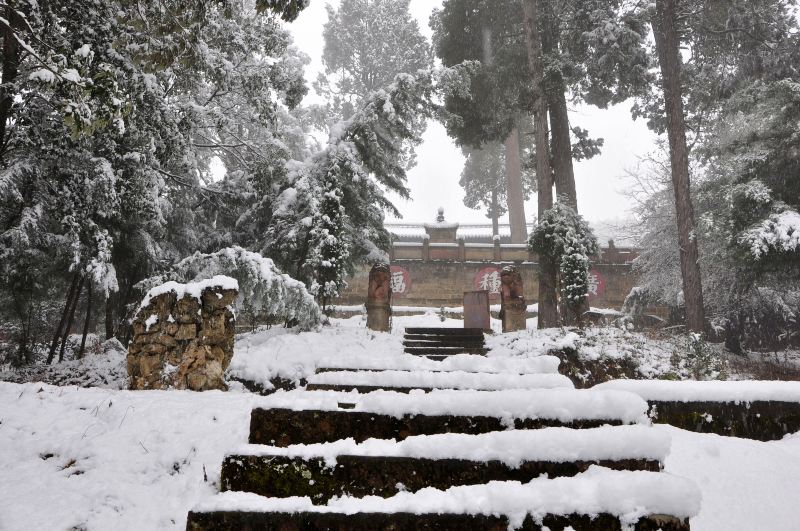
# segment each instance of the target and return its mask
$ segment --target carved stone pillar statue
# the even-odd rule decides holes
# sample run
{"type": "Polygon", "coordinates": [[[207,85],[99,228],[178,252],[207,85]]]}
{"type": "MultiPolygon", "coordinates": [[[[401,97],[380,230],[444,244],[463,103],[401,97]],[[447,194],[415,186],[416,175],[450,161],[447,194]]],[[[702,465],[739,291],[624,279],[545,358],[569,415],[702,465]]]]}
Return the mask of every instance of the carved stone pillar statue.
{"type": "Polygon", "coordinates": [[[367,327],[372,330],[377,331],[386,332],[390,331],[390,320],[392,312],[391,307],[391,274],[389,265],[384,263],[378,263],[373,266],[369,274],[369,282],[367,299],[366,303],[367,317],[367,327]]]}
{"type": "Polygon", "coordinates": [[[503,268],[501,272],[501,307],[500,316],[502,323],[502,328],[503,332],[508,332],[526,329],[527,306],[524,296],[522,276],[514,265],[510,265],[503,268]]]}

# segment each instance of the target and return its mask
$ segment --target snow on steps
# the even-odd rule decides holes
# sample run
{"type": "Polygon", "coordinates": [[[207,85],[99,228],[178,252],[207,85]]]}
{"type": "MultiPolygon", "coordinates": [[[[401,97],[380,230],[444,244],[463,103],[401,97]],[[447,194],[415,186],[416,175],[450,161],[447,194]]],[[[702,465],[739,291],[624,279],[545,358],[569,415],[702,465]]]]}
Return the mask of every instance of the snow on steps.
{"type": "Polygon", "coordinates": [[[483,390],[574,388],[571,379],[559,374],[530,374],[522,375],[514,374],[480,373],[460,371],[359,371],[328,371],[316,374],[309,378],[306,390],[348,391],[354,389],[362,393],[383,389],[401,392],[408,392],[414,389],[429,391],[436,389],[483,390]]]}
{"type": "Polygon", "coordinates": [[[593,389],[622,390],[636,394],[647,400],[654,422],[669,424],[686,430],[767,441],[780,439],[788,434],[800,431],[800,382],[758,381],[675,381],[650,380],[646,381],[614,380],[593,387],[593,389]]]}
{"type": "Polygon", "coordinates": [[[688,519],[699,512],[701,495],[694,482],[667,474],[644,471],[616,471],[592,465],[587,471],[572,477],[534,479],[526,483],[511,481],[452,487],[445,490],[426,488],[414,493],[402,492],[389,498],[373,496],[362,498],[344,497],[331,500],[327,505],[314,505],[308,497],[270,498],[242,492],[224,492],[200,504],[189,514],[187,529],[196,530],[258,528],[308,529],[418,529],[422,526],[432,529],[499,529],[506,528],[541,529],[542,525],[563,529],[568,524],[576,530],[587,529],[611,530],[634,525],[636,529],[689,530],[688,519]]]}
{"type": "Polygon", "coordinates": [[[405,354],[398,356],[378,358],[374,356],[357,356],[332,358],[321,361],[317,369],[317,373],[330,371],[349,370],[359,370],[380,371],[384,370],[403,371],[414,371],[419,370],[440,372],[457,371],[476,372],[498,374],[519,374],[558,373],[558,368],[560,361],[556,356],[544,355],[528,358],[496,357],[488,357],[465,354],[451,355],[441,361],[436,361],[418,356],[405,354]]]}
{"type": "Polygon", "coordinates": [[[425,356],[431,359],[440,361],[445,359],[449,356],[463,354],[485,355],[489,351],[484,346],[483,330],[474,328],[461,328],[443,327],[441,328],[406,328],[403,341],[404,351],[409,354],[425,356]]]}
{"type": "Polygon", "coordinates": [[[428,486],[443,489],[453,486],[512,480],[526,482],[543,475],[549,477],[572,476],[585,471],[594,464],[617,470],[639,470],[660,471],[669,451],[670,437],[646,426],[604,426],[585,430],[557,428],[495,432],[480,435],[450,434],[410,437],[400,442],[372,439],[357,445],[352,438],[326,444],[299,445],[282,448],[258,445],[243,446],[224,458],[221,477],[222,490],[243,491],[271,497],[309,496],[314,502],[326,502],[334,496],[392,496],[403,490],[414,492],[428,486]]]}
{"type": "Polygon", "coordinates": [[[427,393],[416,391],[407,394],[388,391],[377,391],[365,394],[327,391],[297,391],[279,392],[259,400],[251,414],[250,443],[280,446],[329,442],[352,437],[358,441],[374,438],[402,439],[411,435],[446,433],[482,433],[507,429],[532,429],[553,426],[585,428],[609,424],[648,423],[646,402],[635,394],[619,391],[576,390],[572,389],[537,389],[530,390],[475,391],[437,390],[427,393]]]}

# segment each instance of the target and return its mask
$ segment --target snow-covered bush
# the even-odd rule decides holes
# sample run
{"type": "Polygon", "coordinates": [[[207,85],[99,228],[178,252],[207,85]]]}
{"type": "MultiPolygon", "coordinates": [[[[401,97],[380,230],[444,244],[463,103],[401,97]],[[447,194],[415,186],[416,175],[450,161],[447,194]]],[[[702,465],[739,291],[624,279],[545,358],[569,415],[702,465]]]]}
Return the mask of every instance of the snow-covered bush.
{"type": "Polygon", "coordinates": [[[588,297],[588,284],[589,256],[598,254],[599,248],[595,237],[587,222],[567,202],[565,198],[561,199],[542,215],[529,238],[529,250],[551,259],[552,263],[559,265],[558,287],[566,307],[573,315],[576,320],[580,321],[581,311],[588,297]]]}
{"type": "Polygon", "coordinates": [[[208,254],[197,252],[174,265],[169,273],[150,278],[139,284],[146,289],[171,280],[182,282],[191,282],[213,277],[217,275],[227,275],[237,280],[239,284],[239,293],[236,301],[237,319],[253,325],[262,322],[283,322],[296,324],[303,329],[313,328],[322,321],[322,313],[314,298],[302,283],[279,271],[275,266],[272,260],[240,247],[230,247],[208,254]]]}

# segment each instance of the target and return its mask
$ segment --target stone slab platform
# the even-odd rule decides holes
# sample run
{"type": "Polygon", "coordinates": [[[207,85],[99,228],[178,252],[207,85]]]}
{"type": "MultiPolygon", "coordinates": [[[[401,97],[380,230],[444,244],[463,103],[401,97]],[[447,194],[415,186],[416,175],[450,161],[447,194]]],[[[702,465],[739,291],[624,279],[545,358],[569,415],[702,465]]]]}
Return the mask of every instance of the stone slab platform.
{"type": "Polygon", "coordinates": [[[461,459],[434,459],[411,457],[344,455],[337,456],[335,466],[327,467],[324,458],[304,459],[300,457],[273,455],[228,455],[223,461],[221,477],[221,490],[250,492],[269,497],[307,496],[315,503],[325,503],[335,496],[365,497],[371,495],[390,497],[403,490],[414,492],[426,487],[433,487],[443,491],[452,486],[481,484],[491,481],[518,481],[526,483],[545,474],[549,477],[573,476],[586,470],[593,464],[616,470],[643,470],[657,472],[663,468],[658,460],[645,459],[595,460],[563,462],[541,461],[527,461],[514,468],[500,461],[473,461],[461,459]]]}
{"type": "MultiPolygon", "coordinates": [[[[399,418],[389,415],[358,411],[293,410],[280,408],[271,409],[255,408],[251,414],[249,443],[283,447],[295,444],[308,444],[330,442],[353,437],[358,443],[370,438],[401,440],[413,435],[429,435],[443,433],[458,433],[477,434],[510,429],[500,418],[483,416],[427,415],[405,415],[399,418]]],[[[514,418],[514,429],[535,429],[560,426],[579,429],[622,424],[619,419],[576,420],[571,422],[563,422],[557,419],[537,418],[514,418]]]]}
{"type": "MultiPolygon", "coordinates": [[[[348,515],[337,513],[316,513],[232,512],[189,512],[186,531],[268,531],[325,531],[412,531],[422,530],[455,531],[504,531],[509,528],[508,521],[503,517],[460,514],[426,514],[420,515],[404,513],[359,513],[348,515]]],[[[582,515],[546,515],[540,525],[528,516],[520,529],[527,531],[539,531],[546,529],[553,531],[562,531],[570,527],[575,531],[621,531],[623,527],[617,517],[607,514],[600,514],[593,517],[582,515]]],[[[686,531],[690,529],[688,522],[667,516],[654,515],[640,519],[634,526],[635,531],[686,531]]]]}

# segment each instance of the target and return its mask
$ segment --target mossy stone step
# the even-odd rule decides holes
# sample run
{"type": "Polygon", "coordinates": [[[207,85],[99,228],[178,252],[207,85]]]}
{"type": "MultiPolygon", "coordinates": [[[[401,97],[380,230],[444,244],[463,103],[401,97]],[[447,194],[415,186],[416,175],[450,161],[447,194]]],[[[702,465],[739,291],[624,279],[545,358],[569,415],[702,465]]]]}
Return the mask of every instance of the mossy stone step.
{"type": "MultiPolygon", "coordinates": [[[[330,442],[353,437],[358,443],[370,438],[401,440],[413,435],[428,435],[444,433],[455,433],[478,434],[509,429],[501,418],[484,416],[432,415],[407,414],[401,417],[378,413],[359,411],[319,410],[295,410],[280,408],[269,409],[255,408],[251,413],[249,443],[283,447],[295,444],[308,444],[330,442]]],[[[579,429],[622,424],[619,419],[581,419],[568,422],[547,418],[518,418],[513,421],[514,429],[537,429],[560,426],[579,429]]]]}
{"type": "Polygon", "coordinates": [[[484,346],[484,342],[481,340],[476,341],[465,339],[464,340],[458,339],[451,340],[446,340],[403,340],[403,347],[463,347],[480,348],[484,346]]]}
{"type": "Polygon", "coordinates": [[[662,469],[660,461],[649,459],[594,460],[562,462],[542,461],[525,461],[515,468],[496,460],[483,462],[460,459],[434,459],[411,457],[349,455],[337,456],[335,466],[327,466],[324,458],[310,458],[276,455],[228,455],[223,461],[221,477],[222,491],[243,491],[271,497],[308,496],[315,503],[325,503],[335,496],[365,497],[371,495],[390,497],[403,490],[415,492],[428,486],[443,490],[453,486],[481,484],[491,481],[519,481],[524,483],[545,474],[549,477],[573,476],[586,470],[593,464],[617,470],[642,470],[656,472],[662,469]]]}
{"type": "Polygon", "coordinates": [[[475,336],[483,338],[483,330],[479,328],[466,328],[444,327],[440,328],[422,327],[405,328],[405,335],[418,335],[441,336],[475,336]]]}
{"type": "MultiPolygon", "coordinates": [[[[479,515],[457,514],[364,513],[347,514],[339,513],[218,511],[220,512],[192,512],[188,514],[187,531],[238,531],[242,530],[309,531],[416,531],[421,529],[444,531],[502,531],[510,528],[506,517],[479,515]]],[[[616,516],[602,513],[594,516],[580,515],[546,515],[539,525],[529,516],[518,529],[525,531],[563,530],[571,527],[575,531],[620,531],[624,528],[616,516]]],[[[668,516],[653,515],[640,519],[634,526],[635,531],[686,531],[690,529],[688,521],[668,516]]]]}

